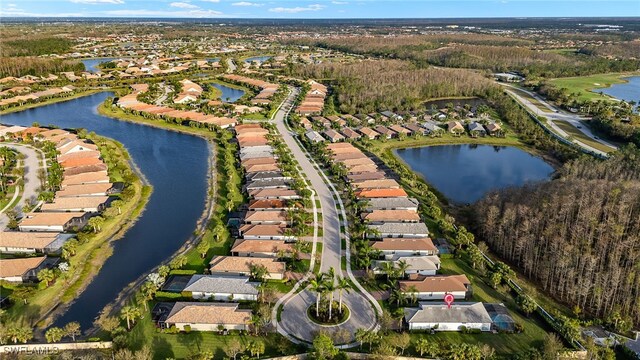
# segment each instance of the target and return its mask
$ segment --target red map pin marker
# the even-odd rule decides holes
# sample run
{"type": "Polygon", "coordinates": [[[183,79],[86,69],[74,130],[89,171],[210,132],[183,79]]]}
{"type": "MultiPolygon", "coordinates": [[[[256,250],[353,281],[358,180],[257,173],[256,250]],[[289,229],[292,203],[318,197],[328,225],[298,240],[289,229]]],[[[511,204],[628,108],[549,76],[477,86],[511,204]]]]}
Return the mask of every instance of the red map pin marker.
{"type": "Polygon", "coordinates": [[[450,308],[452,303],[454,302],[454,296],[452,294],[448,293],[446,295],[445,293],[444,299],[445,303],[449,306],[447,307],[450,308]]]}

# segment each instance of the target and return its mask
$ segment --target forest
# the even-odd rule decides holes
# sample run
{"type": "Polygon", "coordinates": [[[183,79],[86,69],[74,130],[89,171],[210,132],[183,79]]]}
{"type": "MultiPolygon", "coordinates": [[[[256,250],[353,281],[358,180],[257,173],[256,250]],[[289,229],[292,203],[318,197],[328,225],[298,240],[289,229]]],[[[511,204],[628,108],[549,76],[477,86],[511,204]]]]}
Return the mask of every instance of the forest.
{"type": "Polygon", "coordinates": [[[485,241],[494,251],[541,287],[548,294],[572,307],[575,314],[586,314],[604,319],[606,324],[619,331],[628,331],[632,325],[640,324],[640,217],[640,151],[632,144],[604,161],[585,156],[567,163],[558,172],[558,177],[552,181],[499,191],[490,194],[474,205],[475,225],[481,240],[485,241]]]}
{"type": "Polygon", "coordinates": [[[291,69],[292,74],[299,77],[319,79],[330,84],[337,95],[340,111],[353,114],[358,113],[367,113],[383,110],[391,110],[402,111],[420,109],[424,99],[458,96],[477,96],[484,93],[488,88],[494,86],[491,81],[476,72],[460,69],[417,68],[409,62],[397,60],[372,60],[348,64],[330,63],[323,63],[311,66],[296,66],[291,69]]]}
{"type": "Polygon", "coordinates": [[[73,60],[67,60],[47,58],[31,57],[0,57],[0,77],[12,76],[17,77],[28,75],[32,75],[36,76],[41,75],[46,75],[50,73],[56,74],[60,72],[69,71],[85,71],[84,65],[81,62],[73,60]]]}
{"type": "Polygon", "coordinates": [[[69,39],[57,37],[39,37],[37,38],[26,38],[7,40],[2,41],[0,45],[2,56],[36,56],[52,54],[62,54],[70,51],[74,43],[69,39]]]}
{"type": "Polygon", "coordinates": [[[580,52],[573,54],[562,54],[531,49],[533,42],[529,40],[499,36],[472,34],[442,36],[438,35],[397,37],[391,38],[380,36],[361,38],[332,38],[308,42],[312,45],[354,53],[410,60],[420,67],[426,67],[430,65],[487,70],[495,72],[512,71],[519,71],[529,78],[578,76],[599,73],[632,71],[640,67],[640,60],[633,58],[610,59],[606,57],[580,52]]]}

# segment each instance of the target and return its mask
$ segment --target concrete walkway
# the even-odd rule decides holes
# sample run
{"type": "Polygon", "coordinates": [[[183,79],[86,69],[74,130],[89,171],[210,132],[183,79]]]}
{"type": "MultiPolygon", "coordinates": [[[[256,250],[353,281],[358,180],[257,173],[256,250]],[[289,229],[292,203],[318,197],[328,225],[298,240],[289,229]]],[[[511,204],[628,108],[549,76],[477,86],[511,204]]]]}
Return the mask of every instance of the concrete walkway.
{"type": "MultiPolygon", "coordinates": [[[[277,129],[307,178],[321,204],[323,234],[322,238],[323,248],[321,258],[320,271],[325,272],[333,268],[337,277],[346,276],[341,269],[341,261],[343,254],[341,247],[341,225],[336,202],[333,197],[333,192],[325,182],[320,170],[316,169],[294,137],[285,124],[285,120],[298,93],[296,89],[291,92],[274,118],[277,129]]],[[[314,323],[306,316],[306,309],[315,303],[316,295],[308,290],[303,290],[298,293],[293,292],[288,294],[279,301],[276,308],[283,303],[283,308],[280,321],[277,328],[279,332],[294,342],[312,342],[318,331],[325,330],[332,332],[344,329],[350,334],[347,343],[352,343],[357,329],[371,329],[376,327],[376,312],[368,298],[356,289],[352,289],[350,293],[343,294],[343,301],[350,309],[351,315],[347,321],[337,326],[325,326],[314,323]]],[[[334,300],[338,300],[338,292],[334,292],[334,300]]]]}
{"type": "MultiPolygon", "coordinates": [[[[536,94],[530,91],[524,89],[518,88],[518,90],[523,92],[534,98],[538,101],[545,107],[551,111],[546,113],[528,99],[518,94],[516,91],[512,90],[513,86],[504,83],[500,83],[508,93],[526,107],[530,111],[537,116],[549,119],[548,123],[555,132],[568,139],[571,135],[555,124],[556,121],[560,121],[565,122],[575,127],[579,131],[594,141],[612,149],[612,151],[617,150],[616,146],[608,142],[598,138],[591,132],[589,128],[583,125],[582,122],[590,119],[589,118],[567,112],[552,105],[536,94]]],[[[607,155],[607,153],[579,141],[579,139],[573,139],[573,142],[587,150],[602,155],[607,155]]]]}
{"type": "MultiPolygon", "coordinates": [[[[2,145],[13,149],[24,155],[26,157],[21,160],[24,170],[23,187],[22,196],[13,206],[17,211],[19,216],[23,215],[21,211],[22,207],[28,202],[35,202],[37,199],[41,185],[38,175],[39,169],[46,169],[44,157],[40,151],[30,146],[19,144],[6,143],[2,145]]],[[[4,212],[0,214],[0,231],[4,230],[9,220],[4,212]]]]}

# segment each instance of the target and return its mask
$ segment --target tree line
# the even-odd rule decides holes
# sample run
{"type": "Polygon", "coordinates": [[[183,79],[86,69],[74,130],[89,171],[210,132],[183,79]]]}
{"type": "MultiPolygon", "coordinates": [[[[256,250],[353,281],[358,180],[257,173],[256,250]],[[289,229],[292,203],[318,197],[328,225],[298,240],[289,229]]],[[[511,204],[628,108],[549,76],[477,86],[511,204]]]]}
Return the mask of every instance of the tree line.
{"type": "Polygon", "coordinates": [[[19,77],[26,75],[32,75],[37,76],[42,75],[46,75],[50,73],[57,74],[61,72],[72,71],[77,72],[86,70],[84,66],[81,62],[74,60],[67,60],[47,58],[31,57],[0,57],[0,77],[12,76],[19,77]]]}
{"type": "Polygon", "coordinates": [[[603,162],[586,156],[568,163],[559,170],[559,178],[549,182],[502,190],[488,195],[474,206],[475,222],[479,235],[500,256],[518,268],[526,276],[536,281],[542,289],[555,298],[573,307],[576,314],[586,313],[601,319],[617,330],[626,331],[640,323],[640,216],[640,150],[631,145],[603,162]]]}

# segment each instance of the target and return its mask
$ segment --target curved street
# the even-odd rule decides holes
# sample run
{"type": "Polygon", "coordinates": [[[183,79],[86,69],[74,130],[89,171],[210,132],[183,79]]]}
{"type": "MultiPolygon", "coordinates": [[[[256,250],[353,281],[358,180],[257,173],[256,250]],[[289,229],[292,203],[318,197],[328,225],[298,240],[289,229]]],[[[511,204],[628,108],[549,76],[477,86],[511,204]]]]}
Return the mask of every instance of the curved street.
{"type": "MultiPolygon", "coordinates": [[[[320,170],[316,169],[285,124],[285,120],[298,93],[296,88],[289,95],[275,116],[275,124],[283,139],[302,169],[321,204],[323,234],[321,241],[323,245],[320,268],[320,272],[326,272],[333,268],[337,277],[345,277],[341,265],[342,258],[340,220],[337,207],[331,190],[323,180],[320,170]]],[[[332,332],[344,329],[349,333],[350,339],[345,339],[347,343],[353,342],[355,331],[360,328],[371,329],[376,326],[376,313],[370,301],[371,297],[363,294],[356,289],[352,289],[349,293],[343,294],[343,299],[351,311],[351,317],[344,323],[337,326],[325,326],[314,323],[306,316],[306,308],[315,303],[315,295],[309,290],[303,290],[297,293],[285,295],[281,301],[283,308],[278,328],[279,332],[291,339],[291,335],[296,339],[312,342],[317,332],[324,329],[332,332]]],[[[338,300],[338,293],[334,292],[334,299],[338,300]]]]}
{"type": "MultiPolygon", "coordinates": [[[[39,155],[39,151],[29,146],[18,144],[4,144],[2,145],[13,149],[24,155],[26,157],[20,161],[24,170],[23,184],[20,198],[16,203],[12,203],[11,208],[15,208],[19,216],[22,216],[21,208],[29,201],[32,202],[37,200],[38,195],[41,184],[38,175],[39,169],[46,169],[46,165],[44,163],[44,158],[40,159],[39,155]]],[[[0,229],[4,230],[9,220],[5,213],[7,210],[0,212],[0,229]]]]}

